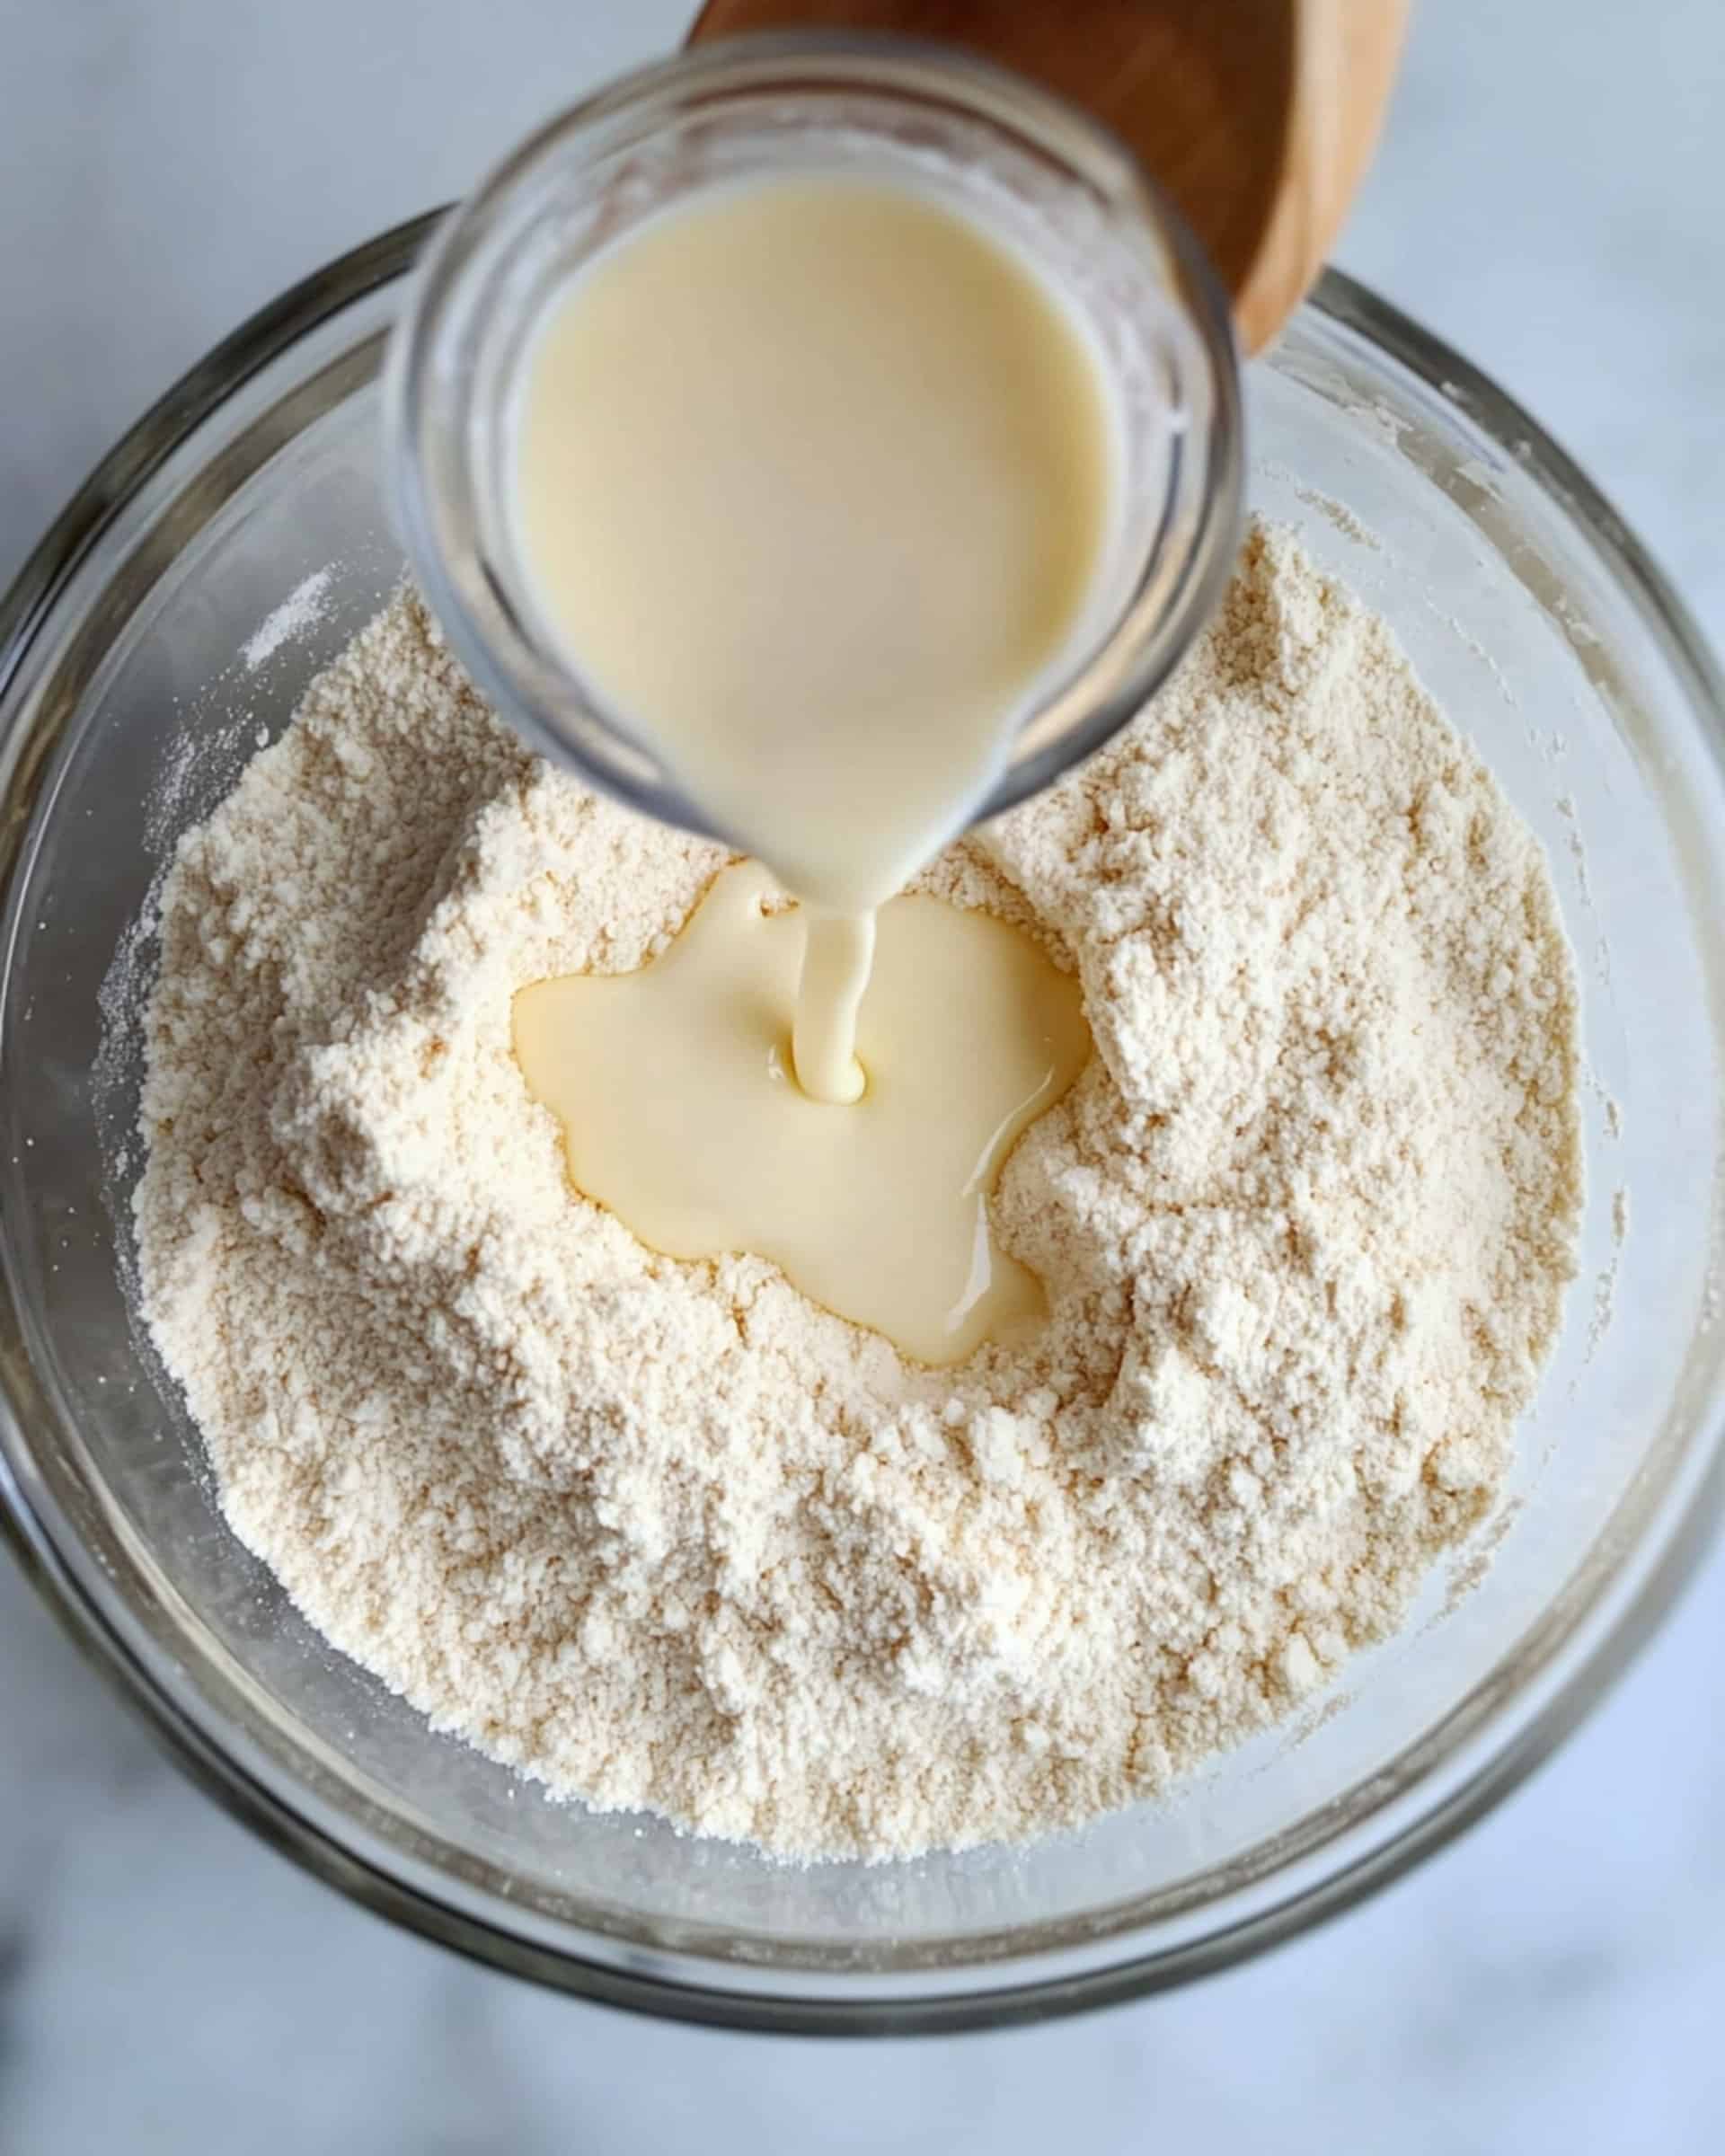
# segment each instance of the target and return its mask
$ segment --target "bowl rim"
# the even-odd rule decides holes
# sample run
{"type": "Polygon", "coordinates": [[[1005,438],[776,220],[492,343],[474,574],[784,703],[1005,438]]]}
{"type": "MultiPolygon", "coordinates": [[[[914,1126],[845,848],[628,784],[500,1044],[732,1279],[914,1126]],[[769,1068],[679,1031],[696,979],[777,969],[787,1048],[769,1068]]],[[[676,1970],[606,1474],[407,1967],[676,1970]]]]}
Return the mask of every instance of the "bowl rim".
{"type": "MultiPolygon", "coordinates": [[[[1402,1875],[1491,1810],[1544,1761],[1628,1666],[1699,1566],[1725,1504],[1725,1430],[1718,1415],[1689,1442],[1685,1462],[1645,1523],[1643,1542],[1548,1659],[1546,1692],[1522,1724],[1435,1795],[1418,1783],[1354,1826],[1354,1851],[1334,1868],[1299,1867],[1302,1876],[1237,1920],[1199,1937],[1149,1946],[1122,1930],[1102,1965],[1013,1977],[997,1958],[891,1995],[797,1994],[742,1965],[706,1964],[746,1988],[660,1973],[658,1957],[554,1948],[509,1925],[496,1896],[483,1918],[426,1888],[424,1866],[364,1854],[219,1743],[137,1649],[63,1550],[14,1466],[28,1454],[8,1385],[0,1389],[0,1524],[30,1579],[90,1661],[137,1707],[170,1754],[202,1789],[270,1844],[360,1904],[486,1964],[603,2003],[712,2026],[818,2035],[930,2033],[1021,2024],[1154,1993],[1227,1967],[1344,1911],[1402,1875]]],[[[49,528],[0,601],[0,749],[7,691],[60,595],[126,503],[241,386],[325,321],[407,272],[447,212],[437,209],[385,231],[288,288],[210,350],[119,439],[49,528]]],[[[1491,378],[1355,280],[1329,269],[1305,305],[1404,368],[1498,439],[1512,443],[1606,562],[1688,699],[1716,761],[1725,766],[1725,677],[1689,611],[1632,532],[1571,458],[1491,378]]]]}

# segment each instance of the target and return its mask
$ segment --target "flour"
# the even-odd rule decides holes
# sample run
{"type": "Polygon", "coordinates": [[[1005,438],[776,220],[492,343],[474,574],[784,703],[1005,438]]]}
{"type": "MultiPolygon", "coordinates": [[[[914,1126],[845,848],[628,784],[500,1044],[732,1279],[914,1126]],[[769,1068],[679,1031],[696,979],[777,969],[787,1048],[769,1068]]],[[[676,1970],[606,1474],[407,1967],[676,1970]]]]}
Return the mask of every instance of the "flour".
{"type": "Polygon", "coordinates": [[[205,1436],[230,1521],[318,1628],[447,1729],[564,1793],[789,1853],[883,1856],[1032,1834],[1161,1791],[1178,1772],[1287,1712],[1355,1648],[1395,1627],[1428,1566],[1489,1512],[1571,1273],[1581,1193],[1575,991],[1544,859],[1487,774],[1420,691],[1387,632],[1279,536],[1255,533],[1219,622],[1149,711],[1075,778],[950,850],[926,887],[1021,922],[1081,978],[1098,1050],[1089,1070],[1011,1156],[994,1207],[1001,1240],[1045,1279],[1052,1314],[1033,1354],[986,1348],[956,1371],[931,1372],[806,1302],[764,1262],[662,1260],[566,1186],[553,1121],[528,1098],[509,1050],[513,990],[550,973],[634,968],[666,946],[725,855],[631,816],[534,759],[487,713],[412,597],[398,599],[314,685],[294,723],[181,849],[163,894],[137,1215],[146,1316],[205,1436]]]}
{"type": "Polygon", "coordinates": [[[328,596],[333,579],[333,570],[326,567],[308,574],[283,602],[270,614],[242,649],[241,658],[248,672],[256,672],[286,644],[305,634],[321,620],[328,607],[328,596]]]}

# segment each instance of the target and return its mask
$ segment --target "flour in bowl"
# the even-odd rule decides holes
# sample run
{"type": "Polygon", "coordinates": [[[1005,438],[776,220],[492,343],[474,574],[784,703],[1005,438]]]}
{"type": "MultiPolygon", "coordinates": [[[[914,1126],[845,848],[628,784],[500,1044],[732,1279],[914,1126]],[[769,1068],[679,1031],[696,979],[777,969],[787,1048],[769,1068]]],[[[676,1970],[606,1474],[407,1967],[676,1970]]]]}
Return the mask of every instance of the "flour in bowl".
{"type": "Polygon", "coordinates": [[[293,724],[180,849],[161,897],[162,971],[150,1007],[137,1229],[145,1316],[206,1440],[229,1519],[317,1628],[446,1728],[562,1793],[799,1857],[897,1855],[1035,1834],[1160,1792],[1179,1772],[1269,1723],[1402,1618],[1426,1568],[1490,1510],[1571,1277],[1582,1192],[1573,976],[1543,855],[1482,766],[1422,693],[1388,632],[1278,535],[1255,532],[1221,616],[1152,709],[1076,775],[948,852],[924,885],[1025,925],[1081,983],[1097,1052],[1075,1087],[1019,1142],[993,1206],[1000,1241],[1044,1280],[1051,1313],[1035,1345],[931,1371],[807,1301],[756,1259],[687,1265],[655,1256],[566,1183],[556,1125],[528,1096],[509,1049],[513,992],[547,975],[633,968],[666,946],[726,858],[720,848],[641,821],[532,757],[480,702],[415,597],[401,596],[311,688],[293,724]]]}

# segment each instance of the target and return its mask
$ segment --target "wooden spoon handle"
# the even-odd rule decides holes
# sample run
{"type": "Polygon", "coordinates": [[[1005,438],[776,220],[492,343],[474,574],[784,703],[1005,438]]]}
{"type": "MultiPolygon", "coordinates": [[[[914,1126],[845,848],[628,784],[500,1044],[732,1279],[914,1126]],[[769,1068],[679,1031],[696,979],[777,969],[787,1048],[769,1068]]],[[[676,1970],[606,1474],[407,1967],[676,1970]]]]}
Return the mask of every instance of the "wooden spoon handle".
{"type": "MultiPolygon", "coordinates": [[[[1301,0],[1296,12],[1293,89],[1278,177],[1269,214],[1242,275],[1226,280],[1243,349],[1254,353],[1272,340],[1322,268],[1376,146],[1405,36],[1408,0],[1301,0]]],[[[1220,187],[1224,175],[1212,172],[1211,183],[1220,187]]]]}
{"type": "Polygon", "coordinates": [[[1025,0],[706,0],[690,40],[769,29],[863,30],[928,38],[969,47],[1052,89],[1102,120],[1130,147],[1178,205],[1205,246],[1231,298],[1243,347],[1253,352],[1270,340],[1321,267],[1374,147],[1405,29],[1406,0],[1065,0],[1058,7],[1025,0]]]}

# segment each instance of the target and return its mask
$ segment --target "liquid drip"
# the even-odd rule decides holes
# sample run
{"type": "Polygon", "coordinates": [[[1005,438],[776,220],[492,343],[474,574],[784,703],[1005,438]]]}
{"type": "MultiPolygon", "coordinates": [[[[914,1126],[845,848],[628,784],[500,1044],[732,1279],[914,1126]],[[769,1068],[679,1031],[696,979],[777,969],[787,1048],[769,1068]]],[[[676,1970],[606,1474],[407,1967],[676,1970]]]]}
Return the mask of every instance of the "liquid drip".
{"type": "Polygon", "coordinates": [[[798,1084],[815,1100],[829,1104],[850,1104],[862,1097],[867,1079],[855,1053],[858,1016],[872,968],[878,919],[874,911],[860,914],[830,914],[805,906],[803,950],[792,1034],[792,1069],[798,1084]]]}
{"type": "Polygon", "coordinates": [[[1078,986],[1014,927],[922,895],[897,898],[878,912],[873,969],[857,1031],[866,1090],[852,1107],[826,1106],[797,1087],[789,1063],[804,925],[798,911],[765,912],[775,888],[764,869],[748,862],[725,870],[668,951],[630,976],[569,976],[523,989],[513,1004],[514,1047],[529,1089],[562,1126],[570,1180],[654,1249],[686,1260],[748,1250],[778,1265],[800,1290],[837,1314],[884,1334],[912,1358],[946,1365],[1045,1312],[1040,1283],[994,1241],[986,1205],[1002,1164],[1024,1127],[1068,1090],[1091,1052],[1078,986]]]}

